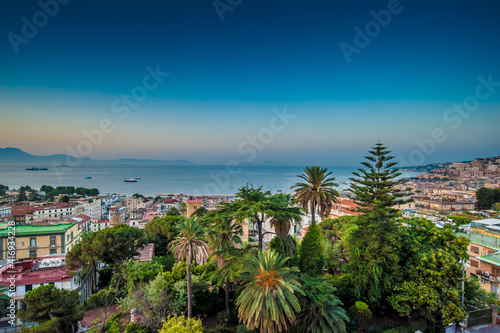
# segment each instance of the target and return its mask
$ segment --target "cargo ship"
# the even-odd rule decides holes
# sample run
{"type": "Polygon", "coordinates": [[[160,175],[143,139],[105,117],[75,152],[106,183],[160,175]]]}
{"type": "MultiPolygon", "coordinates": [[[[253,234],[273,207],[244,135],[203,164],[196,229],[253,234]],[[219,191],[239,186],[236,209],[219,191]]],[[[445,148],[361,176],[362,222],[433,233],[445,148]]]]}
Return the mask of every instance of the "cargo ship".
{"type": "Polygon", "coordinates": [[[25,170],[30,171],[46,171],[49,169],[45,166],[46,167],[35,167],[35,166],[31,168],[28,168],[25,170]]]}

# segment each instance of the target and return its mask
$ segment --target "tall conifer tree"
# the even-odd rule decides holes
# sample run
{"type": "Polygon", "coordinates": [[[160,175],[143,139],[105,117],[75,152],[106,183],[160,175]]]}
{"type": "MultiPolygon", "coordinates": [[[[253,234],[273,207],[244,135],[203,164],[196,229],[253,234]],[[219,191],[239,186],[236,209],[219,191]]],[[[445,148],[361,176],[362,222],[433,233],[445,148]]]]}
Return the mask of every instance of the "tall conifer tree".
{"type": "Polygon", "coordinates": [[[357,177],[349,178],[353,183],[351,189],[354,194],[354,198],[361,207],[359,210],[364,213],[353,220],[352,225],[346,235],[350,260],[348,268],[355,291],[356,298],[375,306],[380,305],[380,301],[385,300],[394,284],[399,278],[399,272],[397,244],[398,226],[396,221],[397,211],[394,206],[408,201],[402,199],[402,193],[395,187],[405,181],[397,179],[402,174],[394,166],[398,163],[391,160],[395,159],[383,144],[379,142],[369,151],[370,155],[365,157],[367,161],[360,163],[368,169],[360,169],[352,174],[357,177]]]}

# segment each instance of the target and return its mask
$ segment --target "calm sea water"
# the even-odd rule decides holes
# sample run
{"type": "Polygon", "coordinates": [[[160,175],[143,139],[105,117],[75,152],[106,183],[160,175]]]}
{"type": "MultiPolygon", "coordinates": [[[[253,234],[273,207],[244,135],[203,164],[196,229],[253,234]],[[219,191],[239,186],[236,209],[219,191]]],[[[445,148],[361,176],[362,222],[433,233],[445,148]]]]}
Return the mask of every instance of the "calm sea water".
{"type": "MultiPolygon", "coordinates": [[[[96,188],[103,194],[113,193],[129,195],[136,193],[151,196],[162,193],[207,194],[234,194],[238,188],[248,183],[258,186],[262,185],[264,190],[290,192],[290,187],[299,181],[297,175],[303,173],[304,167],[296,166],[241,166],[235,171],[223,166],[193,165],[187,166],[176,166],[159,164],[132,163],[123,166],[119,163],[99,163],[89,162],[74,168],[57,168],[49,166],[49,171],[25,171],[33,165],[23,164],[0,164],[0,183],[15,189],[25,184],[38,189],[43,185],[96,188]],[[123,179],[140,178],[136,183],[125,183],[123,179]]],[[[338,182],[347,182],[357,167],[329,167],[338,182]]],[[[409,177],[417,174],[405,171],[404,176],[409,177]]],[[[350,187],[346,184],[341,184],[339,189],[350,187]]]]}

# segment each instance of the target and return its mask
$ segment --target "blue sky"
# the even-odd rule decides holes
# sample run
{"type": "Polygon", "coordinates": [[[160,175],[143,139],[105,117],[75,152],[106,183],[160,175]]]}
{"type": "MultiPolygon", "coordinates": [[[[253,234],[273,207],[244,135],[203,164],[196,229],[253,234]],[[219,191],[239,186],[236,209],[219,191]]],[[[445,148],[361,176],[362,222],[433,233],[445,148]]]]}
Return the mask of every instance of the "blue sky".
{"type": "Polygon", "coordinates": [[[50,10],[58,9],[53,18],[45,14],[37,1],[7,0],[0,3],[0,147],[18,147],[35,155],[75,152],[89,140],[82,131],[95,133],[103,120],[111,122],[113,130],[95,137],[90,149],[80,153],[96,159],[129,157],[167,159],[188,159],[198,163],[223,164],[232,159],[248,163],[259,163],[269,160],[295,165],[356,165],[369,147],[380,139],[404,162],[414,164],[499,155],[500,89],[494,82],[500,82],[500,3],[496,1],[315,1],[260,1],[238,0],[202,1],[114,1],[40,0],[50,10]],[[276,110],[285,110],[295,117],[281,130],[268,133],[276,110]],[[489,93],[469,113],[448,113],[452,106],[474,101],[478,84],[480,92],[489,93]],[[144,77],[151,74],[146,68],[170,73],[162,78],[149,90],[142,89],[144,77]],[[121,96],[142,91],[148,93],[124,114],[117,109],[126,105],[121,96]],[[35,36],[26,35],[26,21],[40,25],[35,36]],[[358,47],[348,61],[339,45],[358,47]],[[356,27],[366,34],[365,45],[356,44],[356,27]],[[373,12],[385,19],[385,24],[376,23],[373,12]],[[493,81],[488,89],[478,77],[493,81]],[[441,131],[440,141],[433,139],[432,132],[441,131]],[[257,154],[244,153],[253,148],[257,154]]]}

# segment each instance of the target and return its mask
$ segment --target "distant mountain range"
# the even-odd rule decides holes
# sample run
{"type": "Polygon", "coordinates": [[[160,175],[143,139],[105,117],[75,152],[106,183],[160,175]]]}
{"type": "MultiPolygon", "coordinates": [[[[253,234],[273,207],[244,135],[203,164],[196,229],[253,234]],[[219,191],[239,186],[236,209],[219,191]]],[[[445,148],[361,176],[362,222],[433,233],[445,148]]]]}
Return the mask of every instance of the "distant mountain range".
{"type": "Polygon", "coordinates": [[[22,149],[8,147],[6,148],[0,148],[0,163],[22,163],[45,164],[55,162],[61,164],[66,164],[68,160],[71,161],[79,160],[81,162],[97,162],[134,163],[161,163],[175,165],[193,165],[194,163],[188,160],[179,160],[169,161],[149,159],[128,159],[106,160],[94,160],[90,158],[78,158],[68,155],[62,154],[58,154],[47,156],[43,156],[33,155],[23,151],[22,149]]]}

